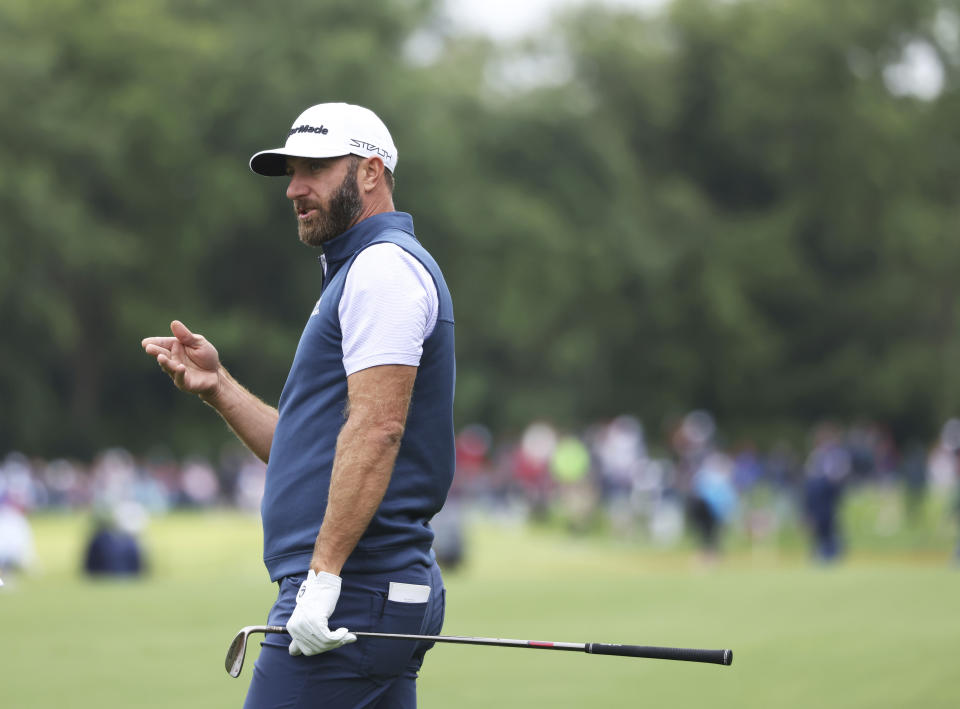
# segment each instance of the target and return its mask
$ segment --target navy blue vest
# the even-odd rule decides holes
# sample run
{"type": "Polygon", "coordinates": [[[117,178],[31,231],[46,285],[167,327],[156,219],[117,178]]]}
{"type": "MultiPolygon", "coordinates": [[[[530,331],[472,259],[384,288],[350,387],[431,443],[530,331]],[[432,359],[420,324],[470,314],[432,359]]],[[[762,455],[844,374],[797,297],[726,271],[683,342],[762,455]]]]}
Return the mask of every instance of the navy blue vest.
{"type": "Polygon", "coordinates": [[[424,343],[405,431],[385,498],[343,569],[342,574],[386,572],[433,561],[431,518],[443,505],[452,480],[454,468],[453,402],[455,378],[454,326],[452,301],[439,267],[414,236],[412,218],[406,213],[392,212],[369,217],[323,246],[327,270],[319,300],[304,329],[279,402],[279,417],[272,444],[261,510],[264,536],[264,560],[272,580],[306,572],[325,511],[337,437],[344,422],[347,391],[338,308],[349,267],[363,249],[375,243],[392,242],[416,258],[433,277],[440,301],[436,327],[424,343]]]}

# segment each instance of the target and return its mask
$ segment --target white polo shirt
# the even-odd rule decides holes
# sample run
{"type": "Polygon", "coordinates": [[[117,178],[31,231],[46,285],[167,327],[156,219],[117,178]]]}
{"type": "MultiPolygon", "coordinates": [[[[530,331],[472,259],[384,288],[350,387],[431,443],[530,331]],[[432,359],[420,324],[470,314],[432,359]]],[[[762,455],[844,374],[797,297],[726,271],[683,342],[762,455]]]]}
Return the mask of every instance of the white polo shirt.
{"type": "Polygon", "coordinates": [[[343,363],[347,375],[366,368],[387,364],[419,366],[424,341],[433,331],[436,324],[439,304],[436,286],[430,274],[415,257],[394,243],[379,243],[364,249],[355,259],[348,272],[338,310],[342,335],[343,363]]]}

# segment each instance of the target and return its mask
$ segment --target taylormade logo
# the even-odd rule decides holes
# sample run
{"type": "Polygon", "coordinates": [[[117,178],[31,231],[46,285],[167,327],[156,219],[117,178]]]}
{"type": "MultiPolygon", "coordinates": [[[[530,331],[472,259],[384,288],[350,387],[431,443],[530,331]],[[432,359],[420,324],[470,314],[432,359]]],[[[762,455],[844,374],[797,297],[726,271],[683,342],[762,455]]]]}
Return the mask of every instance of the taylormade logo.
{"type": "Polygon", "coordinates": [[[385,160],[391,159],[392,155],[387,151],[373,144],[356,139],[351,138],[350,141],[352,147],[362,148],[367,151],[375,153],[385,160]]]}
{"type": "Polygon", "coordinates": [[[288,133],[288,137],[296,133],[316,133],[325,135],[328,134],[328,129],[322,125],[318,127],[307,125],[293,127],[288,133]]]}

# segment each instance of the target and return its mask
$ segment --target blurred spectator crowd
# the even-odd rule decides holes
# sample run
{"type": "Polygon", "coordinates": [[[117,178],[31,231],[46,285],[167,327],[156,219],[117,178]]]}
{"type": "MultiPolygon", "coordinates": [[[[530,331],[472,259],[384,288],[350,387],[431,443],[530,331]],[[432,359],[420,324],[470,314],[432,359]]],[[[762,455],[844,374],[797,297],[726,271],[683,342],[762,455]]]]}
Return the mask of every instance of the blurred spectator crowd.
{"type": "MultiPolygon", "coordinates": [[[[606,529],[624,539],[644,539],[664,547],[692,537],[707,560],[719,556],[725,531],[736,525],[749,539],[770,539],[785,525],[798,523],[807,533],[813,555],[821,561],[833,561],[843,554],[844,540],[837,517],[847,489],[865,485],[900,487],[909,517],[930,490],[954,496],[960,471],[960,419],[950,419],[931,441],[898,448],[882,426],[871,422],[845,426],[822,422],[810,432],[808,445],[800,450],[784,441],[762,450],[748,440],[724,445],[712,414],[692,410],[669,429],[663,441],[650,442],[641,421],[627,415],[592,424],[582,431],[563,431],[541,420],[510,436],[495,437],[483,424],[466,425],[456,437],[457,472],[446,510],[436,519],[439,553],[443,544],[461,545],[462,516],[466,511],[511,520],[558,522],[575,533],[606,529]]],[[[0,569],[28,565],[31,553],[26,515],[34,511],[89,509],[102,528],[137,535],[149,517],[174,509],[224,506],[257,511],[264,487],[265,465],[240,446],[228,446],[216,461],[200,458],[179,459],[160,454],[137,457],[120,448],[104,450],[89,464],[64,459],[42,460],[12,452],[0,461],[0,569]]]]}
{"type": "Polygon", "coordinates": [[[30,458],[18,453],[10,453],[0,464],[0,500],[27,510],[47,509],[52,510],[111,507],[121,503],[132,502],[141,506],[147,514],[161,514],[173,508],[198,508],[227,505],[247,509],[259,509],[266,466],[240,446],[229,446],[216,462],[197,456],[180,461],[169,455],[159,454],[138,458],[122,448],[113,448],[102,451],[88,464],[66,459],[47,460],[30,458]]]}
{"type": "Polygon", "coordinates": [[[927,492],[954,497],[960,470],[960,419],[950,419],[930,442],[919,442],[898,448],[889,432],[877,422],[843,426],[824,421],[810,430],[807,446],[799,448],[784,440],[762,450],[750,440],[724,445],[713,416],[705,411],[691,411],[670,427],[664,441],[650,441],[641,422],[630,415],[596,423],[579,432],[562,431],[546,422],[533,422],[514,438],[497,441],[483,425],[470,425],[457,438],[457,474],[451,497],[455,502],[482,506],[487,513],[559,520],[573,531],[587,531],[601,526],[626,539],[641,537],[666,547],[690,535],[708,561],[720,554],[724,532],[735,525],[750,541],[771,540],[787,526],[803,528],[815,558],[826,563],[842,556],[844,543],[839,517],[846,491],[867,486],[900,491],[907,524],[917,516],[927,492]]]}
{"type": "Polygon", "coordinates": [[[167,454],[156,454],[138,458],[122,448],[105,449],[88,464],[66,459],[44,460],[10,452],[0,463],[0,573],[30,567],[34,557],[33,542],[27,516],[30,512],[90,511],[94,527],[84,553],[83,566],[90,575],[136,575],[143,572],[145,565],[138,539],[149,518],[176,509],[227,506],[253,511],[258,510],[265,478],[265,465],[240,446],[229,446],[216,462],[197,457],[180,461],[167,454]]]}

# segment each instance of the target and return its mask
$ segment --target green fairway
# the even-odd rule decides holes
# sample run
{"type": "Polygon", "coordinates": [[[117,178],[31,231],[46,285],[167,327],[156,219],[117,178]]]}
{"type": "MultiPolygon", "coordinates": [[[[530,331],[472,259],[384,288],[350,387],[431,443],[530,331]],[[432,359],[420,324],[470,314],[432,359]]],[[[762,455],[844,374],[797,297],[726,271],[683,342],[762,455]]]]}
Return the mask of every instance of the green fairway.
{"type": "MultiPolygon", "coordinates": [[[[561,707],[695,706],[728,707],[955,707],[958,693],[952,675],[960,638],[960,618],[954,608],[960,593],[960,575],[943,554],[854,557],[837,568],[815,568],[799,556],[737,553],[713,569],[699,566],[690,555],[567,537],[561,533],[482,524],[471,527],[469,563],[462,571],[448,576],[446,633],[581,642],[590,641],[734,649],[733,667],[513,649],[439,646],[429,653],[420,682],[421,707],[518,707],[548,702],[561,707]]],[[[0,706],[19,709],[52,707],[235,707],[241,705],[258,645],[252,645],[241,679],[231,679],[222,668],[228,642],[239,626],[263,622],[274,593],[259,560],[260,533],[257,518],[230,513],[180,514],[154,520],[145,536],[153,567],[149,579],[128,583],[90,582],[77,573],[87,521],[75,516],[34,518],[40,565],[31,575],[10,580],[0,591],[0,706]]]]}

